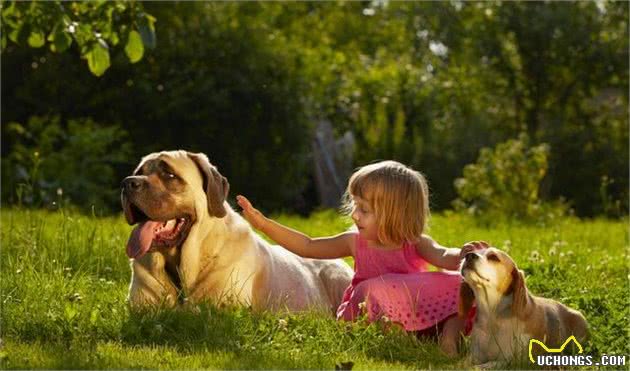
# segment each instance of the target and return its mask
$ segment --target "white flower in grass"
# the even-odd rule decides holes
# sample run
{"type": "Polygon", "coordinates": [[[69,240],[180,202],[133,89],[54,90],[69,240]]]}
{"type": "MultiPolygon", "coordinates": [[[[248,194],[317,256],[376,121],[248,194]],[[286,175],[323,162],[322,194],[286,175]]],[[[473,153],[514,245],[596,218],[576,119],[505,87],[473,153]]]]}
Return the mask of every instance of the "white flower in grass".
{"type": "Polygon", "coordinates": [[[540,254],[537,250],[532,250],[534,251],[531,251],[530,255],[528,258],[529,261],[534,262],[542,262],[542,260],[540,254]]]}
{"type": "Polygon", "coordinates": [[[279,319],[278,322],[278,326],[280,330],[286,331],[288,326],[288,323],[286,319],[279,319]]]}
{"type": "Polygon", "coordinates": [[[448,47],[441,42],[439,41],[430,41],[429,44],[429,48],[431,52],[437,56],[441,57],[445,57],[448,53],[449,50],[448,47]]]}

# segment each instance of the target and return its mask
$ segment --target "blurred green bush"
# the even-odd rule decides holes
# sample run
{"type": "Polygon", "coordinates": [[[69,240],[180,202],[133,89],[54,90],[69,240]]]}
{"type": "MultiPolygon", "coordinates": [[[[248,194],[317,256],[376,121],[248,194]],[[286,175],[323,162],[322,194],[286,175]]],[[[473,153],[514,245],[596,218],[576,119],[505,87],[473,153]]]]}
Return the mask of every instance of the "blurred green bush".
{"type": "MultiPolygon", "coordinates": [[[[205,152],[231,183],[232,193],[246,193],[264,210],[308,211],[317,205],[309,154],[314,122],[325,119],[333,123],[337,135],[352,129],[356,137],[355,167],[380,159],[396,159],[427,174],[433,209],[447,209],[458,195],[454,183],[466,165],[474,162],[481,148],[492,147],[526,131],[532,146],[548,142],[547,170],[538,190],[538,198],[545,201],[566,198],[579,216],[628,214],[628,2],[367,2],[144,2],[141,7],[156,18],[156,49],[145,51],[142,60],[132,65],[121,48],[110,50],[111,66],[99,79],[88,71],[72,46],[63,54],[8,43],[2,54],[2,157],[14,151],[7,122],[27,122],[30,116],[58,115],[64,120],[91,116],[97,122],[117,124],[130,134],[131,153],[115,171],[117,183],[132,170],[142,156],[156,150],[180,148],[205,152]]],[[[115,211],[119,207],[116,201],[108,206],[115,211]]]]}
{"type": "Polygon", "coordinates": [[[131,147],[127,133],[117,125],[101,125],[88,118],[82,119],[72,119],[62,123],[59,116],[33,116],[24,124],[13,122],[8,124],[6,132],[12,143],[12,150],[7,156],[2,158],[2,198],[19,205],[37,207],[58,207],[69,204],[82,206],[86,208],[93,207],[97,210],[101,211],[118,202],[120,192],[117,186],[118,181],[115,169],[127,160],[131,147]]]}
{"type": "Polygon", "coordinates": [[[565,207],[557,203],[553,206],[543,204],[539,194],[540,184],[547,172],[548,164],[549,147],[546,143],[533,146],[525,133],[516,138],[498,144],[493,148],[482,148],[476,163],[465,165],[463,172],[463,177],[456,179],[454,185],[459,197],[452,203],[456,210],[465,210],[478,217],[482,217],[489,220],[498,218],[536,221],[548,216],[553,209],[557,217],[567,212],[565,207]]]}

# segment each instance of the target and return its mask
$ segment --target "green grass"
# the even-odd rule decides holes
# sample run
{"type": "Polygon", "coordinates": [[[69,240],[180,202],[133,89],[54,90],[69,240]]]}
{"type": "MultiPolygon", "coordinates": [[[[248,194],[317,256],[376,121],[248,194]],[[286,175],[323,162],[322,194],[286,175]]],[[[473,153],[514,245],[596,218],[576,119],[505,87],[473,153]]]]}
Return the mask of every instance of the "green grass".
{"type": "MultiPolygon", "coordinates": [[[[194,368],[231,369],[332,369],[336,363],[353,361],[356,369],[455,369],[467,367],[463,358],[451,360],[442,356],[434,342],[413,337],[397,331],[383,331],[378,325],[339,322],[316,314],[253,314],[245,308],[221,308],[202,304],[196,312],[161,310],[131,315],[125,303],[130,271],[124,249],[130,229],[121,218],[94,218],[71,213],[4,209],[1,214],[0,321],[2,340],[0,368],[11,369],[194,368]]],[[[592,337],[585,347],[586,354],[630,354],[628,283],[628,221],[560,219],[545,226],[528,226],[504,223],[494,227],[480,227],[469,217],[452,213],[433,216],[430,234],[444,245],[461,246],[465,241],[483,239],[509,252],[527,274],[529,288],[536,294],[557,299],[583,312],[590,323],[592,337]]],[[[283,215],[277,219],[313,236],[337,233],[347,228],[350,223],[329,210],[305,219],[283,215]]]]}

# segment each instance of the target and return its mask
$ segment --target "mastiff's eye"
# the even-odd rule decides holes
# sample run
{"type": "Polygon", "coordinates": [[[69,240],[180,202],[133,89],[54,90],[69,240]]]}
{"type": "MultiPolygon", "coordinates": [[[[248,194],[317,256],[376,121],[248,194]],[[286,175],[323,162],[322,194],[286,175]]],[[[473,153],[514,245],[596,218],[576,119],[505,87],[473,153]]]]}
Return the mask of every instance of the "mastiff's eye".
{"type": "Polygon", "coordinates": [[[499,262],[500,261],[499,257],[495,254],[490,254],[486,256],[489,261],[499,262]]]}
{"type": "Polygon", "coordinates": [[[169,169],[164,167],[163,166],[160,170],[160,173],[163,178],[170,180],[176,179],[177,177],[177,175],[169,169]]]}
{"type": "Polygon", "coordinates": [[[163,178],[170,179],[177,179],[178,177],[172,169],[166,162],[162,161],[160,161],[157,165],[160,174],[163,178]]]}

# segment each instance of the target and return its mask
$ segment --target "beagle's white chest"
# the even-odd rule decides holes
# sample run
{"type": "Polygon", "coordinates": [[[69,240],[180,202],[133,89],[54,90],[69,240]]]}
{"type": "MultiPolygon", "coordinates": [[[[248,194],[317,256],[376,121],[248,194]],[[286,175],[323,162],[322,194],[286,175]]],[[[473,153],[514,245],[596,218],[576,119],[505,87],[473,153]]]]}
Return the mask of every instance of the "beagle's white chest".
{"type": "Polygon", "coordinates": [[[528,344],[531,336],[525,333],[525,326],[520,321],[513,319],[496,319],[491,323],[485,322],[475,323],[471,336],[471,354],[473,364],[479,364],[494,361],[504,361],[522,357],[527,355],[528,349],[528,344]]]}

